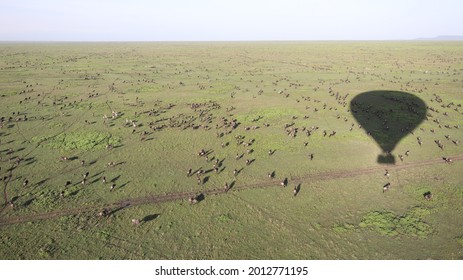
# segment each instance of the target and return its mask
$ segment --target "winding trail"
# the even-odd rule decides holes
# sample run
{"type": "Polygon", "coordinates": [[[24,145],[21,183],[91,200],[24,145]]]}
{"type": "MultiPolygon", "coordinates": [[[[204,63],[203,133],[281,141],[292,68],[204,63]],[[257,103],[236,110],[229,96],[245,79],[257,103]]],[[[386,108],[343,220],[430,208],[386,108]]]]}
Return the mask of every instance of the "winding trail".
{"type": "MultiPolygon", "coordinates": [[[[96,213],[104,209],[120,209],[149,204],[157,204],[167,202],[187,199],[193,196],[197,196],[199,192],[177,192],[134,198],[129,198],[109,204],[101,205],[91,205],[83,207],[26,215],[14,217],[0,217],[0,227],[10,225],[51,219],[71,215],[76,215],[91,212],[96,213]]],[[[384,171],[385,166],[376,166],[374,167],[343,171],[326,172],[290,178],[291,183],[301,183],[309,181],[321,181],[345,178],[371,174],[377,172],[384,171]]],[[[417,162],[405,163],[398,165],[388,165],[387,170],[400,170],[432,165],[439,164],[448,164],[441,158],[417,162]]],[[[279,181],[274,179],[251,184],[234,186],[228,191],[232,192],[242,190],[260,188],[265,188],[279,185],[279,181]]],[[[202,194],[207,197],[209,195],[227,194],[225,190],[221,188],[219,189],[211,189],[203,191],[202,194]]],[[[454,162],[463,160],[463,155],[449,156],[454,162]]]]}

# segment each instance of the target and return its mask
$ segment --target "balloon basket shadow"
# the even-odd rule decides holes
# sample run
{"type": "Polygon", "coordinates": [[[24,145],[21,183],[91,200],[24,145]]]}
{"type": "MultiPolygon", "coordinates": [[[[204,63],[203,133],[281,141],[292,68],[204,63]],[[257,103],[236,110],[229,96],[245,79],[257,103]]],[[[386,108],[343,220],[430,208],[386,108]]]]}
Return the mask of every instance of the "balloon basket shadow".
{"type": "Polygon", "coordinates": [[[382,154],[378,156],[377,162],[381,164],[395,164],[395,157],[393,155],[389,154],[386,155],[382,154]]]}

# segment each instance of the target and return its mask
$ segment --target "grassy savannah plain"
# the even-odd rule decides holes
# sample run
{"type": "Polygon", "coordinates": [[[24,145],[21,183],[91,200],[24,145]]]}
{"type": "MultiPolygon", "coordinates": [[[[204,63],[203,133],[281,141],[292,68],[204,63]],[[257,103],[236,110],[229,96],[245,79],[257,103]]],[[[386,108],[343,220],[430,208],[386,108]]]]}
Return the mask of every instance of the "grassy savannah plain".
{"type": "MultiPolygon", "coordinates": [[[[463,259],[463,153],[460,142],[463,138],[463,44],[458,42],[411,42],[398,42],[112,43],[0,43],[0,148],[1,166],[0,258],[5,259],[463,259]],[[393,152],[395,164],[379,164],[376,159],[383,151],[352,114],[350,102],[359,94],[371,91],[397,91],[411,94],[426,104],[426,117],[396,142],[393,152]],[[205,174],[187,176],[188,169],[204,170],[205,174]],[[428,191],[434,196],[429,201],[423,197],[428,191]],[[197,197],[198,203],[190,204],[189,197],[197,197]],[[385,193],[382,188],[387,182],[391,187],[385,193]],[[203,148],[208,158],[197,155],[203,148]],[[443,157],[453,159],[447,164],[443,157]]],[[[399,119],[406,119],[409,112],[397,109],[399,119]]],[[[379,128],[383,139],[395,136],[379,128]]]]}

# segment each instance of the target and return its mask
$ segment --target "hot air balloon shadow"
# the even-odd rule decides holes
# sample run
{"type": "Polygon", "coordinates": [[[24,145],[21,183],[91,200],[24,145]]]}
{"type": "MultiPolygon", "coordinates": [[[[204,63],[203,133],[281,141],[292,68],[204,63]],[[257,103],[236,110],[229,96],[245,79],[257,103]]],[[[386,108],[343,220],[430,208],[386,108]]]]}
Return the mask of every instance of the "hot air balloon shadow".
{"type": "Polygon", "coordinates": [[[377,143],[381,148],[383,153],[378,156],[378,163],[387,164],[395,164],[395,159],[392,152],[400,140],[405,136],[413,131],[426,117],[427,107],[423,100],[412,94],[398,91],[377,90],[361,93],[353,98],[350,104],[350,109],[354,117],[363,128],[377,143]]]}

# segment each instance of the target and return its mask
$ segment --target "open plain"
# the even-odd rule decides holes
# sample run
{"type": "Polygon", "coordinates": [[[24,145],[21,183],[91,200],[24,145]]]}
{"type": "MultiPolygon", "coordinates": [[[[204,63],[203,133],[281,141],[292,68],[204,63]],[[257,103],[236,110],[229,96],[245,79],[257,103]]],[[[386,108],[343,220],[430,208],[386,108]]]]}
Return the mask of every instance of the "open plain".
{"type": "Polygon", "coordinates": [[[463,43],[409,41],[405,42],[274,42],[120,43],[0,43],[0,188],[0,258],[5,259],[463,259],[463,56],[463,43]],[[381,95],[379,100],[369,105],[353,99],[363,93],[381,95]]]}

